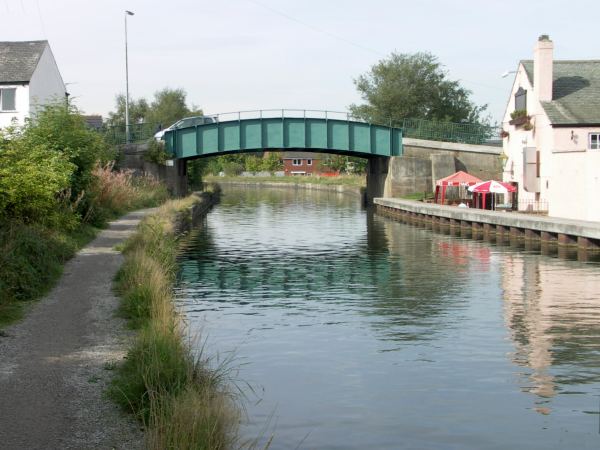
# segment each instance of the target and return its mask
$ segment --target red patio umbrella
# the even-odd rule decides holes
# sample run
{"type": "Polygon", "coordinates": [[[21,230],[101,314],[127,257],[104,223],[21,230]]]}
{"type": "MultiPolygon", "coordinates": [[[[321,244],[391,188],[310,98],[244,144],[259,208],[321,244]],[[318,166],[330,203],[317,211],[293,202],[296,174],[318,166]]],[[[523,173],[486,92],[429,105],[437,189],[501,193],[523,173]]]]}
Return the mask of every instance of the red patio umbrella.
{"type": "MultiPolygon", "coordinates": [[[[515,187],[508,183],[492,180],[491,180],[478,183],[469,187],[468,190],[474,193],[482,194],[492,193],[496,194],[499,193],[504,194],[511,193],[516,191],[515,187]]],[[[486,198],[484,194],[483,196],[483,209],[485,209],[486,203],[486,198]]]]}
{"type": "Polygon", "coordinates": [[[451,175],[438,180],[436,182],[435,203],[438,203],[438,199],[440,188],[441,186],[441,204],[443,204],[445,199],[446,190],[448,186],[471,186],[483,182],[480,179],[463,171],[459,171],[451,175]]]}

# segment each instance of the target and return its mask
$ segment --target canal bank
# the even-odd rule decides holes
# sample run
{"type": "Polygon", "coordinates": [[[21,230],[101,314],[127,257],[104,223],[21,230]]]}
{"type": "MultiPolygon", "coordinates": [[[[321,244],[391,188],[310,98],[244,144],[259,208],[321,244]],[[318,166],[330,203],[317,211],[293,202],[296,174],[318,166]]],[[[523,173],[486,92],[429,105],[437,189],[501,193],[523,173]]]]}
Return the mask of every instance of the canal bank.
{"type": "Polygon", "coordinates": [[[247,180],[241,179],[221,179],[217,177],[210,177],[211,183],[214,183],[225,186],[240,187],[253,187],[280,188],[300,190],[333,192],[363,198],[365,194],[365,186],[360,185],[352,183],[348,184],[336,184],[332,181],[336,180],[331,178],[331,182],[323,183],[297,182],[293,180],[270,181],[266,180],[253,180],[251,178],[247,180]]]}
{"type": "Polygon", "coordinates": [[[431,224],[431,226],[448,227],[464,230],[476,234],[482,233],[508,237],[515,239],[540,242],[544,244],[573,247],[586,251],[595,252],[600,251],[600,223],[541,216],[510,212],[492,211],[470,208],[461,208],[427,203],[409,200],[388,198],[376,198],[374,203],[378,212],[384,215],[399,218],[408,222],[431,224]]]}
{"type": "Polygon", "coordinates": [[[191,347],[196,341],[179,313],[173,298],[173,287],[181,238],[201,221],[212,206],[219,200],[219,189],[212,192],[195,193],[183,199],[170,201],[140,223],[137,232],[124,244],[125,261],[117,277],[116,288],[121,297],[120,313],[138,333],[124,360],[120,365],[108,391],[109,396],[125,410],[134,414],[144,426],[147,448],[157,449],[176,448],[231,448],[235,441],[240,412],[228,387],[225,369],[210,366],[210,360],[201,352],[197,352],[191,347]]]}

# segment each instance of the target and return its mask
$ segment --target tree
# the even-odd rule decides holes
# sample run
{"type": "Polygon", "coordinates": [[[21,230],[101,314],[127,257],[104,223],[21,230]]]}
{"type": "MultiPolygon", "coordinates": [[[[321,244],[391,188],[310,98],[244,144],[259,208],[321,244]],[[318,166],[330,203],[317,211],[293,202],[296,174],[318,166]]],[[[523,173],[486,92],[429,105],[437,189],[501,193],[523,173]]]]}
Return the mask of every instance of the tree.
{"type": "Polygon", "coordinates": [[[186,99],[187,93],[182,89],[177,89],[165,88],[154,93],[154,99],[151,104],[146,118],[146,122],[154,124],[160,125],[164,128],[187,116],[202,115],[202,110],[192,106],[191,108],[187,106],[186,99]]]}
{"type": "MultiPolygon", "coordinates": [[[[129,109],[129,114],[130,124],[141,123],[146,123],[165,128],[185,117],[199,115],[203,114],[202,110],[193,105],[189,107],[186,102],[186,92],[182,89],[172,89],[168,87],[155,92],[153,101],[149,104],[145,98],[134,99],[130,100],[129,109]]],[[[121,127],[125,125],[125,97],[122,93],[116,96],[116,111],[110,112],[107,122],[109,126],[119,126],[121,127]]]]}
{"type": "Polygon", "coordinates": [[[358,117],[376,123],[389,124],[391,119],[392,125],[401,126],[404,118],[415,118],[453,122],[466,122],[473,123],[483,121],[481,116],[488,106],[476,106],[470,99],[471,92],[460,86],[459,82],[448,79],[447,73],[436,57],[429,53],[402,54],[392,53],[389,58],[380,61],[371,67],[369,72],[360,76],[354,81],[357,89],[366,103],[361,105],[351,105],[350,110],[358,117]]]}
{"type": "MultiPolygon", "coordinates": [[[[137,99],[139,100],[130,99],[129,106],[129,116],[130,124],[140,123],[145,121],[148,114],[149,108],[148,102],[143,98],[137,99]]],[[[125,95],[121,94],[118,94],[115,99],[116,103],[116,109],[114,112],[110,112],[106,123],[110,126],[125,126],[125,95]]]]}
{"type": "Polygon", "coordinates": [[[279,152],[269,151],[264,154],[262,159],[261,168],[263,171],[274,172],[283,169],[283,163],[281,155],[279,152]]]}

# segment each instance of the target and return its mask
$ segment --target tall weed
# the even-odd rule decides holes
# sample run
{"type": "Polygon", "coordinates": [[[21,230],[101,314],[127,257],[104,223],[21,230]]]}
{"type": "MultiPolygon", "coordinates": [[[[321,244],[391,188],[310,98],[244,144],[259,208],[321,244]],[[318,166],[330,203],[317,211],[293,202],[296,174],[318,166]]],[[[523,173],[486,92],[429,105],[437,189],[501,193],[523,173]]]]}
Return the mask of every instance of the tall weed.
{"type": "Polygon", "coordinates": [[[146,427],[148,447],[152,449],[228,449],[236,439],[240,413],[227,386],[224,367],[213,369],[201,355],[195,356],[185,338],[185,329],[174,305],[171,288],[174,277],[177,246],[174,221],[188,212],[190,206],[200,199],[193,195],[185,199],[169,201],[154,214],[142,222],[137,233],[127,241],[124,251],[126,259],[117,280],[117,287],[122,297],[122,311],[129,319],[132,326],[141,329],[137,337],[109,390],[109,395],[121,406],[137,415],[146,427]]]}
{"type": "Polygon", "coordinates": [[[87,211],[83,221],[98,225],[102,224],[111,218],[129,210],[157,205],[165,201],[169,196],[165,186],[150,176],[134,176],[133,172],[128,170],[114,171],[114,162],[110,162],[104,165],[97,164],[92,171],[92,179],[87,194],[87,211]]]}

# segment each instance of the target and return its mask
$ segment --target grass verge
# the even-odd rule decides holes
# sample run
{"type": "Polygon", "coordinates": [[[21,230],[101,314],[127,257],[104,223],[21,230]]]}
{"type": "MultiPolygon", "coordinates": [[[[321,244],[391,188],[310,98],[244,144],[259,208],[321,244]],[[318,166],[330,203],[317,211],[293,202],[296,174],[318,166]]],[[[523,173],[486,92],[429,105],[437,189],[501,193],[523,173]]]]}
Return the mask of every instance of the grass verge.
{"type": "Polygon", "coordinates": [[[403,199],[420,201],[426,199],[430,199],[434,197],[434,194],[431,192],[415,192],[417,193],[406,194],[400,197],[403,199]]]}
{"type": "Polygon", "coordinates": [[[184,327],[174,305],[171,288],[175,277],[177,248],[177,221],[189,221],[189,207],[196,203],[210,201],[208,196],[193,195],[184,199],[169,201],[154,214],[143,220],[137,232],[124,245],[125,261],[117,278],[117,289],[122,298],[121,312],[139,332],[123,363],[118,369],[108,393],[111,398],[126,410],[132,412],[145,424],[148,449],[223,449],[232,447],[236,439],[240,413],[226,386],[224,369],[212,369],[202,355],[195,355],[185,337],[184,327]]]}

